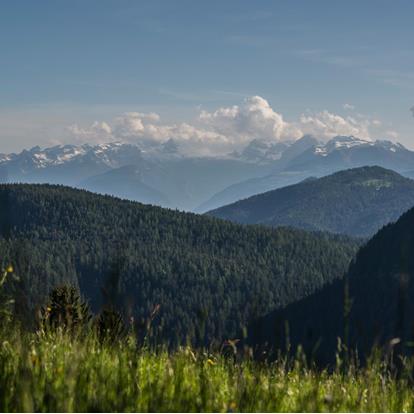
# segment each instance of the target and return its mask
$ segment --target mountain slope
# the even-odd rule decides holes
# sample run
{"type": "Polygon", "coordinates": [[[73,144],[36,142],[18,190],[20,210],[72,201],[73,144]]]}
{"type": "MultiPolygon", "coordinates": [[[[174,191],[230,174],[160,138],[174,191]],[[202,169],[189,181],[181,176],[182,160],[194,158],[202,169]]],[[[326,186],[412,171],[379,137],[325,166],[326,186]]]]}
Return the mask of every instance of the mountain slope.
{"type": "Polygon", "coordinates": [[[130,165],[108,171],[102,174],[90,178],[79,184],[80,187],[93,192],[104,194],[111,195],[130,200],[135,200],[147,204],[168,206],[169,204],[167,197],[157,190],[150,187],[143,182],[142,173],[140,168],[134,165],[130,165]]]}
{"type": "MultiPolygon", "coordinates": [[[[407,149],[400,144],[380,140],[374,141],[363,140],[352,136],[348,137],[338,136],[323,144],[316,143],[311,137],[303,143],[308,145],[303,147],[304,151],[297,151],[294,156],[285,158],[282,156],[280,160],[274,164],[273,173],[259,178],[252,178],[232,185],[218,193],[199,207],[196,211],[205,212],[226,205],[253,195],[283,187],[288,185],[295,184],[310,176],[321,177],[342,170],[367,166],[379,166],[396,171],[404,175],[406,171],[412,171],[414,167],[414,152],[407,149]]],[[[289,154],[289,148],[284,154],[289,154]]]]}
{"type": "Polygon", "coordinates": [[[310,294],[334,279],[342,276],[358,245],[350,239],[289,229],[270,229],[237,225],[212,218],[158,208],[64,187],[44,185],[0,185],[0,264],[13,263],[26,288],[29,309],[34,309],[53,286],[64,283],[77,284],[96,311],[108,298],[102,295],[102,287],[109,293],[111,301],[121,307],[126,315],[145,315],[157,304],[161,305],[160,317],[156,322],[156,334],[173,345],[190,339],[193,343],[207,343],[236,335],[240,328],[250,320],[310,294]]]}
{"type": "Polygon", "coordinates": [[[275,227],[283,225],[312,230],[319,230],[365,237],[373,234],[384,225],[395,220],[404,212],[414,205],[414,181],[389,170],[379,167],[363,167],[354,169],[342,171],[322,178],[309,180],[293,185],[248,198],[212,211],[206,214],[220,218],[246,224],[262,224],[275,227]]]}
{"type": "Polygon", "coordinates": [[[260,345],[271,344],[274,349],[284,349],[288,338],[293,350],[300,344],[308,354],[325,363],[334,361],[338,338],[342,338],[349,349],[358,351],[359,356],[363,358],[369,354],[374,346],[378,346],[389,352],[393,349],[394,354],[413,354],[412,343],[414,339],[414,304],[412,300],[414,289],[414,208],[403,214],[396,223],[387,225],[372,238],[366,245],[361,248],[344,279],[335,281],[318,292],[281,310],[277,310],[258,320],[251,326],[250,337],[252,344],[260,345]],[[290,326],[288,336],[286,332],[286,325],[290,326]]]}

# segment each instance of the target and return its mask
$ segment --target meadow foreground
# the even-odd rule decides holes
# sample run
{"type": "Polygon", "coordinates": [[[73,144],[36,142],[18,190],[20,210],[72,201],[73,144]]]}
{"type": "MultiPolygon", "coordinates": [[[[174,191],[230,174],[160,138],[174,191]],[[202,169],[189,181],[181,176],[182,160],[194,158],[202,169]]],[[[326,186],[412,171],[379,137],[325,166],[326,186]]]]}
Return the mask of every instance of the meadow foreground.
{"type": "Polygon", "coordinates": [[[338,360],[337,367],[330,371],[310,367],[299,357],[289,361],[283,358],[273,363],[261,363],[246,359],[236,363],[232,358],[206,352],[194,352],[189,348],[182,348],[173,353],[137,348],[135,341],[130,337],[116,344],[101,344],[91,336],[74,339],[60,333],[46,334],[26,334],[22,336],[16,330],[14,334],[2,335],[0,351],[0,411],[5,412],[74,412],[207,412],[357,412],[361,411],[390,412],[411,412],[414,408],[414,399],[411,362],[407,359],[398,376],[378,359],[374,359],[363,368],[352,364],[345,364],[338,360]]]}

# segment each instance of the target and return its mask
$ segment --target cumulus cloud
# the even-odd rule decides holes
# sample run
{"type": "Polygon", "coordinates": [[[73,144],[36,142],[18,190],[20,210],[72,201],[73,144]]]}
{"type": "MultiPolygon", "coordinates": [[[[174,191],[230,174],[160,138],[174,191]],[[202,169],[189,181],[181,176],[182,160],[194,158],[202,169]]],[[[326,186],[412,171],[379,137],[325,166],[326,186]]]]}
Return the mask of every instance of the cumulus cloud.
{"type": "Polygon", "coordinates": [[[75,124],[68,127],[67,130],[77,143],[94,142],[98,143],[102,143],[106,142],[112,138],[112,129],[108,123],[95,121],[93,124],[86,128],[83,128],[75,124]]]}
{"type": "Polygon", "coordinates": [[[113,128],[114,134],[118,138],[126,140],[133,139],[136,137],[147,138],[149,139],[148,132],[148,126],[158,122],[160,118],[158,114],[154,113],[127,112],[116,118],[114,124],[113,128]]]}
{"type": "Polygon", "coordinates": [[[366,139],[370,139],[369,127],[372,123],[372,121],[368,119],[359,119],[350,116],[344,117],[325,110],[315,114],[301,114],[300,121],[301,130],[305,133],[310,134],[323,139],[329,139],[337,135],[351,135],[366,139]]]}
{"type": "Polygon", "coordinates": [[[244,100],[243,105],[220,108],[213,112],[202,111],[199,117],[201,122],[205,124],[206,126],[223,135],[237,139],[239,141],[244,141],[254,139],[273,140],[295,139],[299,138],[302,134],[300,130],[292,124],[285,121],[280,113],[275,112],[269,104],[267,100],[259,96],[254,96],[244,100]]]}
{"type": "Polygon", "coordinates": [[[278,112],[273,109],[267,100],[259,96],[248,97],[238,105],[222,107],[212,111],[201,110],[197,118],[190,123],[183,122],[166,124],[162,122],[159,115],[155,113],[127,112],[117,117],[110,122],[95,122],[89,127],[81,127],[77,125],[73,125],[67,129],[77,142],[97,142],[122,141],[131,143],[158,144],[173,138],[179,145],[183,152],[201,155],[212,155],[223,154],[240,149],[253,139],[275,142],[286,140],[295,140],[306,134],[310,134],[322,140],[327,140],[337,135],[352,135],[367,139],[370,139],[370,127],[379,127],[380,121],[357,114],[353,116],[343,116],[326,111],[302,114],[297,121],[288,121],[278,112]]]}
{"type": "Polygon", "coordinates": [[[104,122],[99,122],[95,121],[90,127],[84,128],[80,127],[76,124],[71,126],[67,129],[70,135],[74,137],[76,142],[93,142],[100,143],[114,141],[119,141],[131,143],[152,144],[157,144],[165,142],[172,138],[182,147],[183,152],[204,155],[213,155],[231,149],[231,141],[225,136],[219,134],[211,130],[200,129],[193,125],[187,123],[169,124],[161,124],[159,115],[154,113],[127,112],[115,118],[111,126],[104,122]]]}

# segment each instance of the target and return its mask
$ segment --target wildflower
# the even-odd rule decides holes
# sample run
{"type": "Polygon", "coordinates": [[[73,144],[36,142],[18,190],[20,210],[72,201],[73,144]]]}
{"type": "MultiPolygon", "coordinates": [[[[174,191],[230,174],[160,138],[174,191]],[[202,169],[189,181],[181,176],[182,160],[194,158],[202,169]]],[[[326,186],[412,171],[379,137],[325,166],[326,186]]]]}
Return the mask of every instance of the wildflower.
{"type": "Polygon", "coordinates": [[[217,365],[216,364],[212,359],[208,358],[207,361],[207,363],[211,366],[217,365]]]}
{"type": "Polygon", "coordinates": [[[51,308],[49,305],[47,308],[47,312],[49,312],[50,313],[52,309],[51,308]]]}
{"type": "Polygon", "coordinates": [[[14,271],[14,269],[12,265],[9,265],[6,270],[7,273],[13,273],[14,271]]]}

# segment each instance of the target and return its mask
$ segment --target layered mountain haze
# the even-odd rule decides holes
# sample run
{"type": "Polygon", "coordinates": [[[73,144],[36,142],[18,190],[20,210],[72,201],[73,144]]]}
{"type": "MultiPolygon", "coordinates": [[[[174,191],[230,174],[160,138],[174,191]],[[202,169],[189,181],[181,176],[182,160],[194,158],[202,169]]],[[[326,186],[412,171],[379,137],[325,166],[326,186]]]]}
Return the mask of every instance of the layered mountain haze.
{"type": "Polygon", "coordinates": [[[399,218],[402,213],[414,206],[414,181],[390,170],[379,167],[361,167],[335,173],[318,179],[311,178],[297,184],[254,196],[209,212],[209,215],[245,224],[261,224],[274,227],[279,226],[290,226],[310,230],[327,231],[361,237],[371,236],[383,226],[399,218]]]}
{"type": "Polygon", "coordinates": [[[18,154],[0,154],[0,175],[2,182],[48,183],[68,185],[93,191],[166,207],[192,210],[216,192],[235,182],[253,177],[258,177],[270,171],[272,159],[262,159],[259,163],[248,161],[236,155],[225,157],[187,157],[180,153],[179,146],[171,139],[163,143],[129,144],[119,142],[106,144],[77,146],[71,145],[59,146],[43,149],[35,147],[30,150],[25,150],[18,154]]]}
{"type": "Polygon", "coordinates": [[[280,142],[275,143],[267,141],[262,140],[254,139],[240,152],[234,152],[230,155],[245,161],[259,163],[267,163],[273,161],[280,160],[283,155],[287,150],[293,143],[292,141],[280,142]]]}
{"type": "Polygon", "coordinates": [[[386,140],[379,140],[375,141],[348,136],[338,136],[331,139],[327,143],[323,143],[315,138],[307,136],[295,142],[285,152],[286,158],[283,153],[281,159],[273,164],[272,173],[263,177],[250,179],[230,186],[217,194],[198,208],[198,212],[205,212],[253,195],[297,183],[309,177],[321,177],[337,171],[364,166],[379,166],[396,171],[403,175],[412,173],[414,162],[414,152],[409,150],[402,145],[386,140]]]}
{"type": "Polygon", "coordinates": [[[414,153],[401,145],[386,141],[374,141],[347,136],[335,137],[326,142],[309,134],[299,139],[283,140],[256,138],[249,141],[242,150],[211,156],[196,156],[183,151],[181,142],[171,137],[162,141],[142,140],[136,143],[115,142],[95,145],[62,145],[44,149],[37,147],[14,154],[0,154],[0,177],[3,182],[50,183],[68,185],[93,191],[166,207],[199,212],[205,212],[253,195],[299,182],[310,176],[320,177],[339,170],[367,165],[377,165],[410,175],[414,169],[414,153]]]}
{"type": "Polygon", "coordinates": [[[111,170],[85,180],[81,182],[78,186],[102,194],[115,195],[121,198],[129,200],[138,200],[143,203],[147,204],[169,206],[170,202],[164,194],[145,184],[145,166],[128,165],[111,170]]]}

